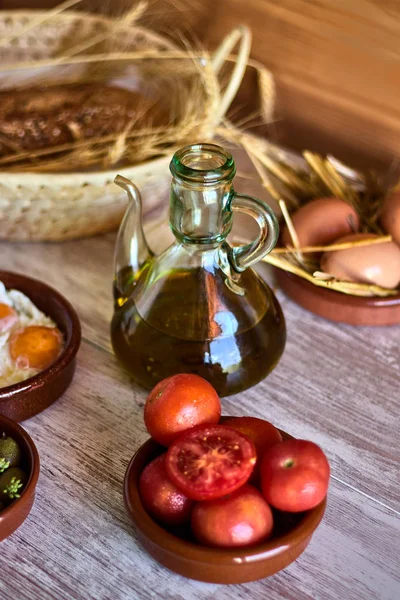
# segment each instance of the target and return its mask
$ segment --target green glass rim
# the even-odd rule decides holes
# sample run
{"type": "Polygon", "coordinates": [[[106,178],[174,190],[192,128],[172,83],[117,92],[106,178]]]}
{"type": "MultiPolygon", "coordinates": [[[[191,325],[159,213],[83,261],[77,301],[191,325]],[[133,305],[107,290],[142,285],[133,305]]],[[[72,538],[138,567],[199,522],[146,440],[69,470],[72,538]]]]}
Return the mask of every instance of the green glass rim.
{"type": "Polygon", "coordinates": [[[189,182],[193,182],[207,184],[215,183],[222,180],[229,180],[233,178],[236,172],[235,162],[231,154],[219,145],[208,143],[196,143],[184,147],[178,150],[174,155],[170,163],[170,170],[173,176],[189,182]],[[199,156],[208,154],[210,159],[214,158],[222,164],[214,168],[200,169],[190,167],[184,164],[184,160],[193,157],[199,156]]]}

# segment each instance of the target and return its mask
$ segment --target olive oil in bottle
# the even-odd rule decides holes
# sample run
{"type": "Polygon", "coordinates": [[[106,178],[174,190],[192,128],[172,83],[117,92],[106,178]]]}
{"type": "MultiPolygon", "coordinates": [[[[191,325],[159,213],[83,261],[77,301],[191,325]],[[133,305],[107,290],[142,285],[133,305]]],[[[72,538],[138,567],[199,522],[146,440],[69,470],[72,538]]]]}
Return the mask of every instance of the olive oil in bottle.
{"type": "Polygon", "coordinates": [[[111,337],[115,354],[139,385],[149,389],[163,378],[182,372],[195,373],[207,379],[221,396],[233,394],[256,384],[276,366],[284,349],[286,335],[284,318],[279,304],[271,290],[251,267],[275,245],[279,227],[270,208],[260,201],[234,192],[232,184],[235,169],[232,157],[220,147],[210,144],[199,144],[182,149],[174,157],[170,166],[173,176],[171,196],[170,225],[177,241],[158,257],[148,249],[141,225],[140,202],[137,190],[129,181],[120,178],[116,181],[129,192],[131,203],[120,230],[116,252],[116,272],[114,285],[115,309],[111,325],[111,337]],[[241,210],[255,217],[260,227],[260,237],[248,245],[232,247],[225,240],[232,226],[233,210],[241,210]]]}
{"type": "Polygon", "coordinates": [[[112,322],[112,343],[116,354],[126,369],[130,371],[139,385],[149,389],[162,379],[171,375],[184,372],[197,374],[208,380],[215,388],[220,396],[233,394],[256,384],[274,368],[282,354],[285,342],[285,324],[280,306],[271,291],[254,272],[245,271],[242,275],[247,292],[253,299],[252,307],[247,306],[247,297],[238,295],[227,288],[223,280],[223,274],[205,272],[198,269],[189,271],[175,271],[168,275],[159,287],[156,301],[150,305],[148,312],[142,315],[133,297],[117,307],[112,322]]]}

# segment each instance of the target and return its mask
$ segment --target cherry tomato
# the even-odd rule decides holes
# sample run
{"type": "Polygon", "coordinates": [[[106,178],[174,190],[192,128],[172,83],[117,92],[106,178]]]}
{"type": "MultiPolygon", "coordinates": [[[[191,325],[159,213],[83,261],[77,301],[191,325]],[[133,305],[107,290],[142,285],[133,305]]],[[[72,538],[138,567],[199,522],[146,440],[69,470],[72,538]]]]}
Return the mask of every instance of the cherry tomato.
{"type": "Polygon", "coordinates": [[[237,547],[250,545],[266,539],[271,535],[273,527],[273,517],[271,509],[259,491],[248,483],[229,495],[218,499],[197,503],[193,510],[191,521],[192,529],[196,538],[200,543],[211,546],[228,547],[237,547]]]}
{"type": "Polygon", "coordinates": [[[150,393],[146,400],[144,411],[144,421],[147,429],[152,437],[161,444],[167,446],[182,432],[197,425],[218,423],[221,413],[221,405],[219,397],[213,387],[204,379],[197,375],[191,374],[178,374],[165,379],[158,383],[150,393]]]}
{"type": "Polygon", "coordinates": [[[195,500],[206,500],[220,497],[232,492],[242,486],[250,476],[256,461],[256,452],[253,442],[238,432],[223,425],[200,425],[185,432],[174,441],[167,452],[166,466],[169,477],[184,494],[195,500]]]}
{"type": "Polygon", "coordinates": [[[4,303],[0,303],[0,333],[7,331],[18,321],[18,317],[16,311],[10,306],[4,303]]]}
{"type": "Polygon", "coordinates": [[[15,362],[18,368],[32,368],[42,370],[48,367],[54,362],[61,352],[63,343],[62,335],[58,329],[44,326],[28,326],[12,334],[9,341],[9,348],[11,357],[15,362]]]}
{"type": "Polygon", "coordinates": [[[186,497],[170,480],[167,475],[165,463],[166,453],[164,453],[147,465],[141,474],[139,481],[139,491],[143,506],[148,513],[163,523],[173,525],[181,525],[189,521],[194,502],[186,497]]]}
{"type": "Polygon", "coordinates": [[[261,464],[261,487],[263,495],[269,504],[282,511],[299,512],[311,509],[318,505],[325,497],[329,484],[330,468],[327,458],[319,446],[312,442],[303,440],[285,440],[266,451],[261,464]]]}
{"type": "Polygon", "coordinates": [[[263,455],[267,449],[276,443],[282,441],[282,437],[279,431],[269,422],[259,418],[248,416],[244,416],[240,417],[233,417],[224,421],[224,425],[228,426],[245,435],[251,439],[255,446],[257,454],[257,461],[252,476],[252,481],[258,481],[260,474],[260,466],[263,455]]]}

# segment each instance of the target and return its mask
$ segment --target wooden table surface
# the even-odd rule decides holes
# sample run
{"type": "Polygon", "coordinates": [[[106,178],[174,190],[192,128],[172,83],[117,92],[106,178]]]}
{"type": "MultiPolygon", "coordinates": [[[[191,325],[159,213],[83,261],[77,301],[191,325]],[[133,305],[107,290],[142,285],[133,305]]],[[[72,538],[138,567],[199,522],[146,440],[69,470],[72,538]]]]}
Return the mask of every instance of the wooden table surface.
{"type": "Polygon", "coordinates": [[[127,464],[137,447],[148,437],[142,419],[145,395],[119,367],[110,347],[109,324],[112,313],[111,289],[114,234],[63,244],[22,244],[0,243],[1,268],[29,274],[54,286],[74,304],[82,321],[83,337],[75,380],[63,397],[50,408],[23,424],[38,445],[42,466],[34,508],[25,524],[1,545],[0,592],[1,600],[115,600],[124,599],[225,600],[246,599],[291,600],[327,599],[338,600],[400,599],[399,470],[399,438],[400,328],[358,328],[330,323],[304,311],[278,292],[287,321],[288,341],[281,363],[264,382],[242,394],[223,400],[223,412],[231,415],[252,414],[267,419],[297,437],[310,439],[321,445],[330,459],[332,474],[326,515],[305,553],[286,570],[266,580],[235,586],[210,585],[185,579],[158,565],[141,547],[123,505],[122,484],[127,464]]]}

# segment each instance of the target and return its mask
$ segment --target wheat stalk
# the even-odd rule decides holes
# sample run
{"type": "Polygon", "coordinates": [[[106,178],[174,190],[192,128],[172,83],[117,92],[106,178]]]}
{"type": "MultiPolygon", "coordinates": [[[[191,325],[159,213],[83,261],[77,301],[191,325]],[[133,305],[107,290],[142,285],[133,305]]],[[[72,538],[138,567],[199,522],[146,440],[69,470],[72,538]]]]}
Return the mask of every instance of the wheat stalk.
{"type": "Polygon", "coordinates": [[[349,242],[334,243],[334,244],[323,246],[306,246],[302,247],[298,246],[296,247],[274,248],[273,253],[276,254],[288,254],[302,252],[300,253],[330,252],[338,250],[344,250],[357,247],[361,247],[390,242],[392,241],[392,235],[384,235],[376,238],[362,239],[349,242]]]}
{"type": "Polygon", "coordinates": [[[319,278],[290,262],[273,253],[271,253],[264,258],[263,261],[273,266],[298,276],[306,280],[319,287],[330,289],[350,295],[365,296],[365,297],[376,296],[384,297],[397,295],[400,290],[384,288],[376,285],[361,283],[340,281],[328,275],[329,279],[325,279],[319,278]]]}

